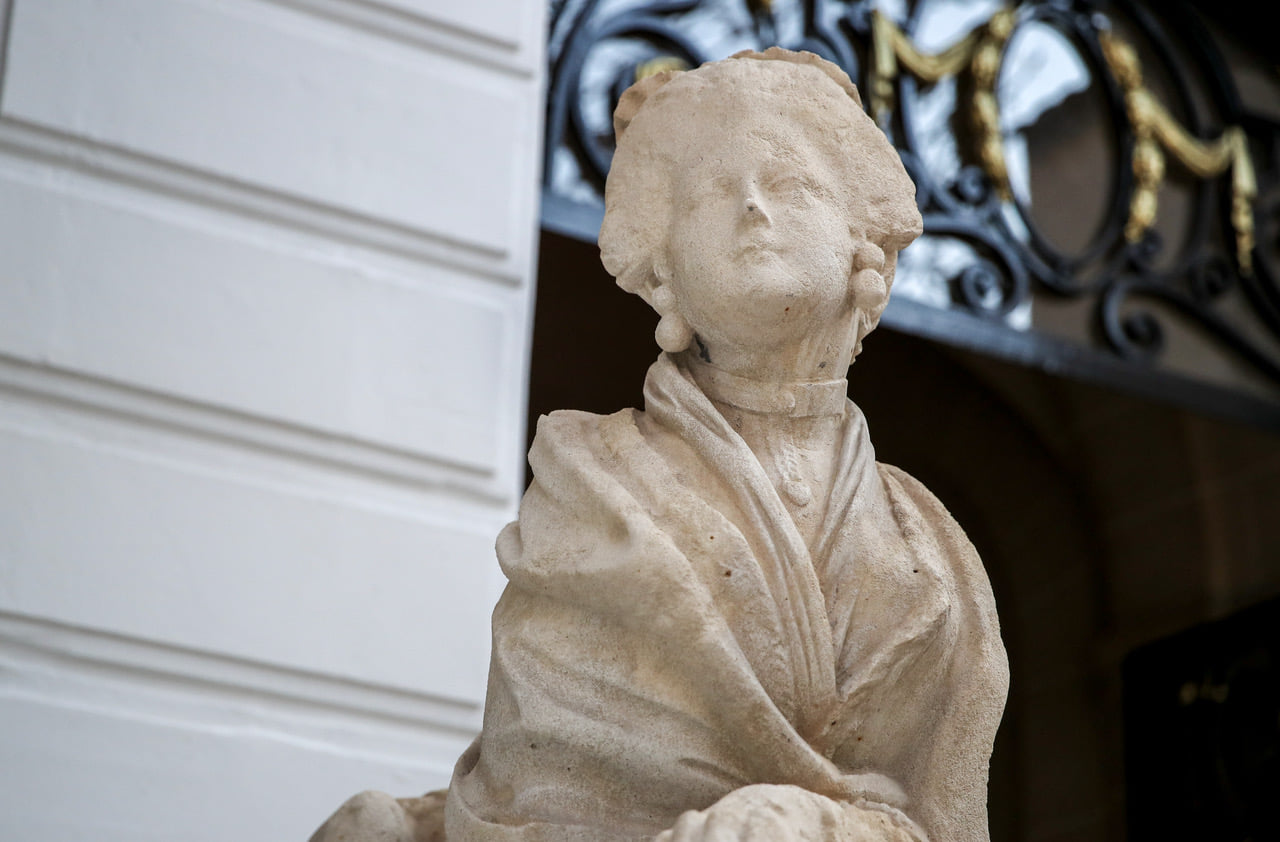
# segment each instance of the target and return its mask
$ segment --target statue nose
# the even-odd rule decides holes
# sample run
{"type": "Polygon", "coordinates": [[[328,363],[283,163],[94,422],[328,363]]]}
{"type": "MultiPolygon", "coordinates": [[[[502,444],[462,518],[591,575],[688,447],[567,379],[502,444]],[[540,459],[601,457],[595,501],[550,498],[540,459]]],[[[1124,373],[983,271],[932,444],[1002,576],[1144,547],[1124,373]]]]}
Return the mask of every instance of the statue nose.
{"type": "Polygon", "coordinates": [[[748,218],[754,221],[766,222],[770,219],[758,187],[755,183],[749,183],[745,191],[745,210],[748,218]]]}

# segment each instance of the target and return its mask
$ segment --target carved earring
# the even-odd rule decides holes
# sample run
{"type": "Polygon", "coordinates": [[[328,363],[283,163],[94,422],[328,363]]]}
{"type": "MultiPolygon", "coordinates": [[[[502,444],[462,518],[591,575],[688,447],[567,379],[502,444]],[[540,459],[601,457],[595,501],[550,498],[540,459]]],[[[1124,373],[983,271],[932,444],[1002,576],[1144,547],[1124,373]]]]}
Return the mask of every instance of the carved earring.
{"type": "Polygon", "coordinates": [[[693,329],[678,311],[673,291],[663,283],[655,289],[651,297],[652,305],[661,317],[655,332],[655,339],[662,350],[668,353],[677,353],[688,348],[692,342],[694,334],[693,329]]]}

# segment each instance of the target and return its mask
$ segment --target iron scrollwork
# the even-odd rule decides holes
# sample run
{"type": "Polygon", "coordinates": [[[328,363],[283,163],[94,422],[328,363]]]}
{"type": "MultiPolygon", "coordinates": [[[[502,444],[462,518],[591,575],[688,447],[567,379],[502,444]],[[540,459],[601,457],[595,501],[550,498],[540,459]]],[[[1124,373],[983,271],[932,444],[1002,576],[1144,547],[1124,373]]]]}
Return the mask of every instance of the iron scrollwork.
{"type": "Polygon", "coordinates": [[[908,9],[866,0],[561,0],[552,4],[543,223],[552,229],[593,240],[602,210],[602,192],[613,149],[610,115],[618,97],[637,77],[659,69],[691,67],[744,49],[776,45],[812,51],[842,66],[866,93],[871,113],[894,142],[916,183],[927,234],[904,255],[886,323],[963,344],[1128,385],[1214,410],[1215,396],[1232,395],[1222,406],[1237,413],[1244,393],[1253,419],[1280,426],[1280,299],[1273,242],[1258,232],[1276,225],[1280,124],[1244,109],[1222,55],[1188,7],[1084,0],[1047,0],[1012,5],[921,0],[908,9]],[[1044,231],[1035,212],[1061,197],[1032,195],[1027,129],[1042,114],[1087,91],[1100,105],[1094,117],[1109,141],[1109,160],[1076,160],[1084,178],[1107,188],[1091,231],[1070,249],[1044,231]],[[1180,341],[1216,354],[1241,374],[1217,381],[1168,350],[1180,341]],[[1182,225],[1162,228],[1161,187],[1175,180],[1183,198],[1182,225]],[[1061,301],[1090,314],[1065,332],[1041,316],[1061,301]],[[1035,60],[1054,69],[1047,82],[1028,77],[1035,60]]]}

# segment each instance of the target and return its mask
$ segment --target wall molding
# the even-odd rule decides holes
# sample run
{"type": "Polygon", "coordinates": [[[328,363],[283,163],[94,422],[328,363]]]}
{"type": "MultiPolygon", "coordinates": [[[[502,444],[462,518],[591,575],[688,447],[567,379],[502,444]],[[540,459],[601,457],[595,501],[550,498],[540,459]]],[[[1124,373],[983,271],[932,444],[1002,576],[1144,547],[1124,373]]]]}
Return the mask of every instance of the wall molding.
{"type": "Polygon", "coordinates": [[[0,0],[0,91],[4,90],[3,86],[9,42],[9,26],[12,15],[12,7],[14,0],[0,0]]]}
{"type": "Polygon", "coordinates": [[[522,285],[526,278],[509,253],[404,226],[209,173],[180,164],[94,142],[0,114],[0,151],[29,161],[105,179],[121,185],[160,194],[202,206],[212,207],[331,240],[460,271],[514,288],[522,285]]]}
{"type": "MultiPolygon", "coordinates": [[[[338,472],[339,481],[362,480],[372,496],[410,497],[401,504],[420,512],[457,508],[459,500],[493,511],[496,505],[504,510],[511,502],[503,477],[473,464],[409,452],[193,401],[176,395],[154,392],[0,354],[0,402],[62,412],[63,437],[88,424],[93,428],[79,431],[102,446],[121,436],[102,429],[104,421],[108,426],[147,430],[145,445],[130,445],[126,439],[123,448],[146,455],[166,437],[180,440],[176,450],[190,462],[209,461],[189,452],[191,443],[233,448],[284,460],[309,474],[338,472]]],[[[48,414],[41,413],[42,435],[57,437],[48,414]]],[[[469,519],[462,511],[449,513],[450,526],[469,519]]],[[[309,480],[305,485],[314,495],[316,486],[309,480]]],[[[0,413],[0,430],[7,425],[0,413]]]]}
{"type": "MultiPolygon", "coordinates": [[[[0,693],[106,710],[118,706],[120,687],[137,689],[154,696],[172,698],[167,718],[184,720],[184,701],[222,711],[248,708],[267,719],[278,721],[300,738],[352,731],[368,730],[371,724],[399,737],[438,748],[441,740],[463,746],[479,731],[482,705],[251,661],[61,623],[26,615],[0,610],[0,693]]],[[[369,741],[372,746],[382,742],[376,737],[369,741]]],[[[149,712],[163,717],[163,709],[149,712]]]]}
{"type": "Polygon", "coordinates": [[[281,6],[412,46],[470,63],[486,71],[498,70],[521,79],[533,80],[541,44],[535,42],[541,32],[529,33],[525,43],[510,41],[440,19],[398,8],[377,0],[258,0],[281,6]]]}

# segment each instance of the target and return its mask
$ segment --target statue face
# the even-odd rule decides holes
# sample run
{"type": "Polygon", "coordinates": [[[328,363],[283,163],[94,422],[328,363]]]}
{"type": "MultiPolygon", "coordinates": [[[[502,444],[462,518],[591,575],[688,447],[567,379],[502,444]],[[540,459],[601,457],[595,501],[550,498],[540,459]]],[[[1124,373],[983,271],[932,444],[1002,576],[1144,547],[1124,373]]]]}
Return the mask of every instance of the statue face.
{"type": "Polygon", "coordinates": [[[709,347],[728,342],[740,348],[772,348],[795,341],[833,321],[852,322],[850,285],[854,243],[846,210],[835,200],[836,176],[822,154],[808,143],[797,125],[771,109],[761,108],[759,121],[702,119],[686,123],[689,132],[679,157],[667,251],[672,284],[680,312],[709,347]]]}
{"type": "Polygon", "coordinates": [[[655,76],[639,82],[624,94],[615,117],[620,139],[606,189],[606,212],[600,235],[601,259],[624,289],[642,294],[662,315],[657,334],[660,345],[671,352],[685,349],[695,333],[716,365],[736,373],[768,379],[840,377],[863,336],[874,326],[886,301],[897,251],[919,234],[921,222],[912,185],[893,147],[861,108],[846,78],[816,57],[796,54],[794,63],[777,54],[730,59],[681,74],[655,76]]]}

